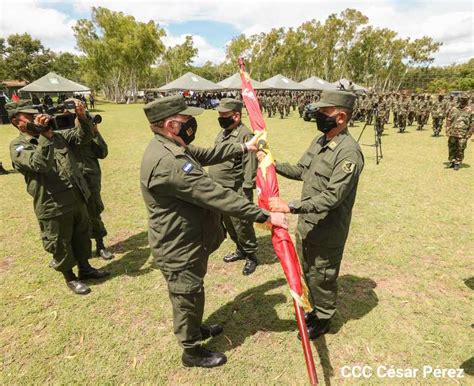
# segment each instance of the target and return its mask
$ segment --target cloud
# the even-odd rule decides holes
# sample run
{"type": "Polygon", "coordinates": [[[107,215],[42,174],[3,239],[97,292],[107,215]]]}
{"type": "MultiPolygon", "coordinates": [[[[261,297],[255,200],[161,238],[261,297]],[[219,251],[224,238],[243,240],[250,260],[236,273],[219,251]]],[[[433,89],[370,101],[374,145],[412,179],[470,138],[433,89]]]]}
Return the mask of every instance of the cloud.
{"type": "MultiPolygon", "coordinates": [[[[67,14],[47,8],[48,2],[39,6],[37,1],[26,3],[19,1],[7,3],[1,2],[0,30],[3,36],[15,32],[28,32],[43,41],[45,45],[57,50],[57,47],[74,49],[74,41],[71,26],[76,22],[70,14],[89,15],[91,6],[102,6],[134,16],[137,20],[144,21],[153,20],[164,26],[174,23],[196,20],[208,20],[231,24],[238,30],[248,34],[266,32],[275,27],[295,27],[306,21],[313,19],[324,21],[330,13],[338,13],[347,8],[356,8],[369,17],[369,24],[382,28],[389,28],[397,32],[400,37],[418,38],[425,35],[430,36],[444,44],[435,56],[435,65],[445,65],[454,61],[459,62],[474,56],[473,11],[472,2],[463,0],[445,1],[430,1],[360,0],[356,2],[335,0],[331,2],[316,1],[243,0],[236,2],[232,0],[208,1],[191,0],[183,1],[159,0],[152,2],[133,0],[99,0],[93,1],[79,0],[71,3],[71,12],[67,14]],[[22,15],[21,23],[15,20],[18,14],[22,15]]],[[[224,49],[210,44],[208,36],[194,35],[194,40],[200,51],[196,63],[202,64],[207,60],[217,61],[223,56],[224,49]]]]}
{"type": "MultiPolygon", "coordinates": [[[[194,61],[194,65],[199,66],[203,65],[207,61],[217,64],[223,61],[225,57],[225,52],[223,48],[219,48],[212,45],[207,41],[207,39],[200,35],[191,34],[193,39],[194,47],[198,49],[198,55],[194,61]]],[[[170,47],[183,43],[187,34],[173,35],[165,28],[167,34],[165,38],[163,38],[163,42],[165,46],[170,47]]]]}
{"type": "Polygon", "coordinates": [[[36,39],[40,39],[44,46],[55,51],[74,51],[74,44],[75,40],[73,35],[72,28],[76,21],[71,17],[52,8],[44,8],[35,0],[30,2],[0,2],[0,35],[5,37],[11,34],[17,33],[21,34],[27,32],[36,39]]]}

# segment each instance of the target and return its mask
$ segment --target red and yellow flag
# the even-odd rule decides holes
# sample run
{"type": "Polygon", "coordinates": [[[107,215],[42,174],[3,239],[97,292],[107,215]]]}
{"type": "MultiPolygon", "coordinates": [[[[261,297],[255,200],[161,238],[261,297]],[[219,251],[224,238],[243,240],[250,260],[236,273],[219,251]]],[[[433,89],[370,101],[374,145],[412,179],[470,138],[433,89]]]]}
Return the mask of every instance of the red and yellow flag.
{"type": "MultiPolygon", "coordinates": [[[[317,384],[317,378],[305,323],[303,310],[307,312],[312,310],[308,295],[308,290],[305,283],[297,254],[288,230],[280,227],[272,227],[272,241],[275,252],[279,259],[288,283],[294,303],[297,322],[300,331],[307,368],[311,384],[317,384]]],[[[256,181],[259,207],[269,210],[269,197],[279,197],[279,189],[274,161],[268,147],[266,127],[256,93],[251,85],[250,78],[246,72],[244,61],[240,57],[239,62],[242,85],[242,98],[248,113],[252,129],[256,133],[260,133],[259,142],[266,154],[264,160],[258,165],[256,181]]]]}

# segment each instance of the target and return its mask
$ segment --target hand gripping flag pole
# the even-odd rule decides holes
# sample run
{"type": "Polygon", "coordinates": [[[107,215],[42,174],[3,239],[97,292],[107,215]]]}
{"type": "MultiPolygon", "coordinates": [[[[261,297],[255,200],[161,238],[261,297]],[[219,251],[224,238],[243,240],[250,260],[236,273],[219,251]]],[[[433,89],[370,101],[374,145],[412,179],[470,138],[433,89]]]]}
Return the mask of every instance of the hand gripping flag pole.
{"type": "MultiPolygon", "coordinates": [[[[318,381],[303,311],[309,312],[312,308],[308,298],[308,290],[304,281],[298,257],[293,243],[287,230],[280,227],[272,227],[272,241],[275,252],[279,259],[288,283],[293,300],[298,328],[300,333],[308,373],[311,384],[316,385],[318,381]]],[[[269,210],[269,197],[279,197],[279,188],[276,174],[275,163],[267,146],[266,138],[267,134],[264,119],[254,90],[249,77],[245,70],[245,64],[243,58],[239,58],[239,62],[242,85],[242,97],[249,115],[251,126],[255,133],[260,133],[259,146],[266,152],[266,157],[259,163],[256,180],[259,207],[269,210]]]]}

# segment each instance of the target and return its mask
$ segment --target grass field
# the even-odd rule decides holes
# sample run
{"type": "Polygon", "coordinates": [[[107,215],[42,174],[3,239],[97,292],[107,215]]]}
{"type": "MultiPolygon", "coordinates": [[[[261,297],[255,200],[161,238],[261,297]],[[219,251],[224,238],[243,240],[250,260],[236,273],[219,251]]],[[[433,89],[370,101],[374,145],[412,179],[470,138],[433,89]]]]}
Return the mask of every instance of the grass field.
{"type": "MultiPolygon", "coordinates": [[[[158,384],[305,384],[307,379],[301,345],[296,336],[293,305],[279,263],[275,258],[268,234],[258,228],[260,265],[251,277],[241,276],[242,263],[225,264],[221,258],[234,247],[228,240],[211,256],[206,281],[206,321],[223,323],[226,333],[206,343],[211,349],[224,351],[230,359],[225,366],[211,370],[182,368],[180,361],[181,352],[172,333],[171,308],[162,274],[152,266],[146,235],[146,214],[139,188],[139,167],[142,154],[151,137],[141,105],[117,105],[99,104],[98,108],[104,119],[101,130],[109,145],[109,157],[103,161],[103,197],[106,207],[103,217],[109,232],[107,241],[117,257],[110,262],[93,259],[93,265],[111,270],[110,280],[91,284],[93,292],[86,297],[74,296],[65,286],[61,276],[47,267],[50,257],[42,248],[31,199],[20,174],[0,176],[1,349],[2,359],[0,384],[42,384],[46,383],[107,384],[153,383],[158,384]]],[[[431,138],[431,124],[422,133],[409,126],[407,133],[399,135],[390,122],[383,137],[384,160],[375,166],[372,127],[368,127],[361,141],[366,163],[360,183],[340,276],[339,310],[330,334],[316,340],[313,350],[320,380],[327,384],[474,384],[472,375],[459,379],[424,377],[420,372],[415,380],[378,378],[375,373],[377,366],[421,369],[425,365],[443,368],[466,368],[473,375],[473,205],[473,142],[468,145],[464,167],[457,172],[444,168],[447,157],[447,137],[431,138]],[[375,374],[369,379],[342,378],[341,368],[346,365],[370,365],[375,374]]],[[[293,111],[288,119],[268,118],[270,144],[276,159],[296,162],[317,132],[314,123],[303,122],[293,111]]],[[[210,146],[219,130],[216,111],[207,111],[198,118],[199,126],[196,144],[210,146]]],[[[11,170],[7,145],[17,134],[13,126],[0,126],[0,160],[11,170]]],[[[301,190],[301,183],[280,179],[281,195],[286,199],[297,198],[301,190]]],[[[356,139],[362,127],[360,123],[351,130],[356,139]]],[[[293,235],[296,223],[295,215],[289,224],[293,235]]]]}

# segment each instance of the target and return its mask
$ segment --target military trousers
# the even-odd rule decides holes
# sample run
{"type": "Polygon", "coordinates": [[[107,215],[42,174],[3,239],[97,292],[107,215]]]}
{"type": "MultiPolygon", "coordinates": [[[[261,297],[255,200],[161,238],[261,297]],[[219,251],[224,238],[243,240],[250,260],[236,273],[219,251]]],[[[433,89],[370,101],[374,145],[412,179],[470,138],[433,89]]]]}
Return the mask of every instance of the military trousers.
{"type": "Polygon", "coordinates": [[[80,193],[77,193],[78,198],[73,210],[67,213],[52,218],[39,220],[42,240],[44,249],[53,255],[50,266],[56,270],[62,272],[67,272],[77,265],[88,265],[88,260],[91,256],[91,242],[89,236],[89,219],[86,205],[80,197],[80,193]]]}
{"type": "Polygon", "coordinates": [[[90,187],[91,196],[88,201],[87,206],[90,222],[90,238],[97,239],[105,237],[107,235],[107,231],[103,222],[101,218],[101,214],[104,209],[104,205],[101,196],[100,190],[94,189],[90,187]]]}
{"type": "MultiPolygon", "coordinates": [[[[254,228],[253,222],[246,220],[224,215],[223,218],[223,222],[227,232],[231,239],[236,245],[237,249],[244,255],[250,255],[255,254],[258,248],[258,245],[254,228]]],[[[253,202],[253,191],[249,190],[249,194],[244,194],[243,189],[239,188],[236,192],[248,199],[249,201],[253,202]]]]}
{"type": "Polygon", "coordinates": [[[439,133],[441,131],[443,124],[443,119],[445,119],[441,116],[439,117],[434,117],[432,118],[433,124],[433,130],[435,133],[439,133]]]}
{"type": "Polygon", "coordinates": [[[162,273],[167,283],[169,296],[172,305],[174,333],[180,346],[184,349],[196,346],[202,338],[201,329],[205,303],[204,278],[207,271],[208,256],[205,256],[192,266],[180,271],[166,272],[162,270],[162,273]]]}
{"type": "Polygon", "coordinates": [[[467,146],[467,139],[465,138],[459,138],[451,136],[448,139],[448,149],[449,153],[448,157],[449,161],[453,162],[456,164],[461,164],[464,158],[464,152],[467,146]]]}
{"type": "Polygon", "coordinates": [[[296,245],[300,259],[302,269],[310,294],[310,301],[314,309],[319,320],[330,320],[335,315],[337,304],[337,293],[338,289],[337,280],[339,273],[344,247],[345,246],[335,247],[324,245],[316,245],[307,240],[302,239],[297,231],[296,238],[296,245]]]}

